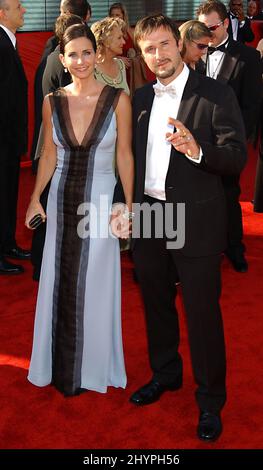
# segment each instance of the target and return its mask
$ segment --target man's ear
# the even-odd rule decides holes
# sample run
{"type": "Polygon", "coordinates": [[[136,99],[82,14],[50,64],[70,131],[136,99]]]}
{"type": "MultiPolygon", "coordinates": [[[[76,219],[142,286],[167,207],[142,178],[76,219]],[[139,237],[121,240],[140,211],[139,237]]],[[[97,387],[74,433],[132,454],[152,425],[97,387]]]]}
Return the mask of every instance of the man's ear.
{"type": "Polygon", "coordinates": [[[180,54],[182,51],[183,47],[183,43],[182,39],[179,39],[178,42],[178,47],[180,54]]]}
{"type": "Polygon", "coordinates": [[[227,31],[229,24],[229,18],[225,18],[224,23],[225,28],[227,31]]]}
{"type": "Polygon", "coordinates": [[[4,20],[5,18],[5,10],[2,8],[0,8],[0,20],[4,20]]]}

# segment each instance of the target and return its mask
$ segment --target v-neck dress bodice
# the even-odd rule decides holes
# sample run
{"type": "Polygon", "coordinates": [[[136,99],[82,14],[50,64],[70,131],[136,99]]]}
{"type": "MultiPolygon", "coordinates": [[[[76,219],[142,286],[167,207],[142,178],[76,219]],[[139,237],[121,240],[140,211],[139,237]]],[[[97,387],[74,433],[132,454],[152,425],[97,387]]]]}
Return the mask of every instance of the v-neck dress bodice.
{"type": "Polygon", "coordinates": [[[119,241],[110,234],[109,223],[110,212],[115,184],[114,163],[117,131],[115,109],[121,91],[105,85],[98,100],[92,120],[83,138],[81,145],[77,142],[70,117],[68,99],[63,89],[55,91],[50,98],[52,107],[53,139],[57,147],[57,166],[52,179],[47,206],[47,232],[44,250],[37,303],[32,354],[28,378],[34,385],[43,386],[51,383],[65,395],[74,395],[85,389],[93,390],[104,393],[110,385],[123,388],[127,385],[123,354],[121,329],[120,262],[119,241]]]}

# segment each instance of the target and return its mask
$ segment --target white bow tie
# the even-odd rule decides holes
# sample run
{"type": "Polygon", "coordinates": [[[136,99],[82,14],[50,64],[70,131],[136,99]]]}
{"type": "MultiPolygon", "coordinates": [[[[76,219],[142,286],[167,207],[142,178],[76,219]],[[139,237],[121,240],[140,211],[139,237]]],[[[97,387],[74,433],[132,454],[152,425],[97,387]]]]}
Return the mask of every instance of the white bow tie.
{"type": "Polygon", "coordinates": [[[171,97],[175,97],[176,95],[176,90],[174,86],[175,85],[172,85],[164,86],[158,83],[156,83],[153,87],[155,94],[157,97],[161,97],[162,96],[166,93],[168,93],[171,97]]]}

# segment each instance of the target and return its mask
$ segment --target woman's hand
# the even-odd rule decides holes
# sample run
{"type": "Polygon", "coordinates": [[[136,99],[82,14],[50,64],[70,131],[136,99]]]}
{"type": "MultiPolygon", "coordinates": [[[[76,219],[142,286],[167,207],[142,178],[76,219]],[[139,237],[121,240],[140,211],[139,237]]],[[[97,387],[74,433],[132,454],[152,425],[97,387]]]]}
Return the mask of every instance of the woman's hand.
{"type": "Polygon", "coordinates": [[[44,223],[46,219],[46,215],[43,208],[41,204],[38,200],[32,200],[30,203],[26,213],[25,224],[27,228],[32,229],[29,224],[31,219],[38,214],[40,214],[42,218],[42,219],[44,223]]]}
{"type": "Polygon", "coordinates": [[[131,233],[131,221],[130,212],[128,212],[127,207],[125,204],[114,204],[111,214],[110,223],[112,234],[118,238],[124,239],[128,239],[131,233]]]}

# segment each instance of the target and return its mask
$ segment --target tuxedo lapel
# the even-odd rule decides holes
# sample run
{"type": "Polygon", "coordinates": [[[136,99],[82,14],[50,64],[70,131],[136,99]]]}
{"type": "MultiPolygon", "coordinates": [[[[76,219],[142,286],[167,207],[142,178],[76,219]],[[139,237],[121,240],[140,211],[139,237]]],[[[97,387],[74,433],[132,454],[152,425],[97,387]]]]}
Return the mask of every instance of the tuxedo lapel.
{"type": "MultiPolygon", "coordinates": [[[[135,112],[134,132],[136,133],[136,146],[135,153],[137,157],[136,162],[138,173],[141,177],[141,181],[145,182],[144,181],[145,177],[146,165],[146,155],[148,135],[148,130],[151,111],[154,97],[154,93],[153,89],[152,84],[146,88],[141,100],[137,104],[135,112]]],[[[144,186],[141,190],[143,195],[144,186]]]]}
{"type": "Polygon", "coordinates": [[[198,74],[190,70],[189,78],[188,78],[183,94],[178,113],[177,119],[184,123],[186,126],[186,122],[188,118],[190,112],[194,109],[195,105],[195,103],[198,99],[198,95],[195,91],[199,84],[198,78],[198,74]]]}
{"type": "Polygon", "coordinates": [[[233,48],[231,41],[226,51],[225,56],[223,60],[221,68],[217,77],[217,80],[224,84],[228,83],[238,62],[240,58],[240,53],[237,49],[236,51],[235,45],[233,48]]]}

